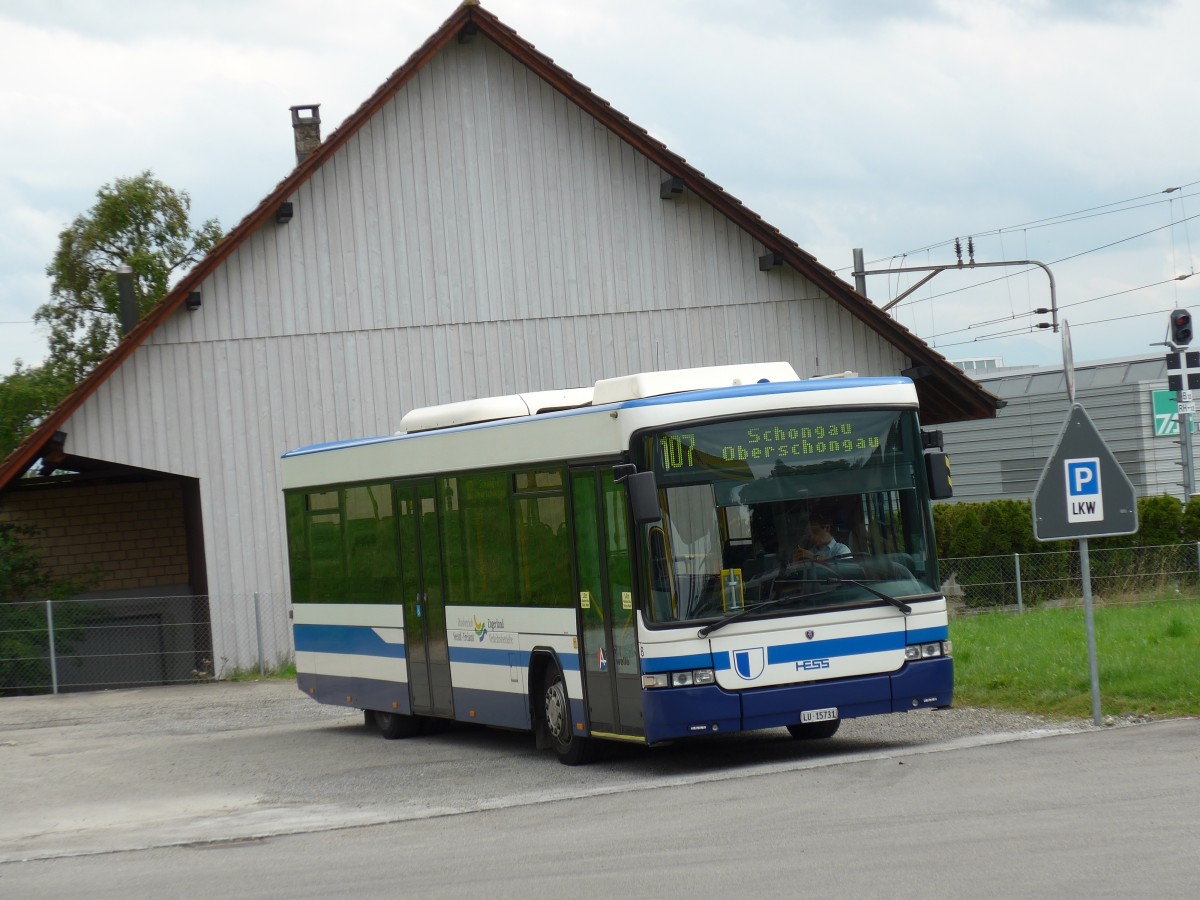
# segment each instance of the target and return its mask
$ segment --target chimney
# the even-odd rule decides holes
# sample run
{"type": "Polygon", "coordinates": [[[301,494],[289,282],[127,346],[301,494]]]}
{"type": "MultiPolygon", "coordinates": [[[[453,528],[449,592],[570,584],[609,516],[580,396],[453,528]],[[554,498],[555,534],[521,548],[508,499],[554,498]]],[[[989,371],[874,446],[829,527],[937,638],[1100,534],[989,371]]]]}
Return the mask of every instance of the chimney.
{"type": "Polygon", "coordinates": [[[119,316],[122,337],[137,325],[139,318],[137,302],[135,294],[133,270],[130,266],[123,264],[116,269],[116,273],[119,301],[119,316]]]}
{"type": "Polygon", "coordinates": [[[319,104],[291,106],[292,119],[297,165],[303,163],[317,148],[321,142],[320,127],[319,104]]]}

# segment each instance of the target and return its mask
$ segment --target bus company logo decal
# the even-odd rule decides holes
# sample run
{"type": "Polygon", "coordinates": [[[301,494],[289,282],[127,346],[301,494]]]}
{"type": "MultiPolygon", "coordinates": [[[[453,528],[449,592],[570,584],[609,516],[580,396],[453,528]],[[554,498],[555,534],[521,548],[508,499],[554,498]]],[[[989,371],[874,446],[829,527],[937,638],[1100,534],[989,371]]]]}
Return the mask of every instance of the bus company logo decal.
{"type": "Polygon", "coordinates": [[[765,649],[761,647],[733,651],[733,667],[738,676],[744,680],[752,681],[756,679],[763,673],[765,666],[765,649]]]}
{"type": "Polygon", "coordinates": [[[486,619],[481,622],[473,614],[470,619],[459,618],[460,627],[467,627],[472,629],[477,640],[482,643],[488,638],[489,632],[492,632],[492,642],[511,643],[511,640],[504,640],[494,635],[495,631],[504,631],[505,623],[503,619],[486,619]]]}

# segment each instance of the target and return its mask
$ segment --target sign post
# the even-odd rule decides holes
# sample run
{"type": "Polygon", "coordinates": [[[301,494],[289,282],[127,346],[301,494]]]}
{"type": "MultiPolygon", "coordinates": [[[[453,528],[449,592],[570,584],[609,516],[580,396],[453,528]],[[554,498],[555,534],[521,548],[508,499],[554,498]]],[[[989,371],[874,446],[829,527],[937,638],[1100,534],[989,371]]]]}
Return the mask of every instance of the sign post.
{"type": "Polygon", "coordinates": [[[1081,405],[1073,402],[1061,431],[1036,487],[1031,503],[1034,535],[1041,542],[1077,538],[1079,547],[1092,695],[1093,722],[1101,725],[1100,700],[1088,548],[1088,538],[1133,534],[1138,528],[1136,496],[1133,486],[1081,405]]]}
{"type": "Polygon", "coordinates": [[[1178,415],[1185,497],[1185,504],[1196,492],[1196,481],[1191,442],[1192,420],[1195,410],[1193,391],[1200,388],[1200,352],[1176,350],[1166,355],[1169,390],[1175,391],[1178,402],[1178,415]]]}

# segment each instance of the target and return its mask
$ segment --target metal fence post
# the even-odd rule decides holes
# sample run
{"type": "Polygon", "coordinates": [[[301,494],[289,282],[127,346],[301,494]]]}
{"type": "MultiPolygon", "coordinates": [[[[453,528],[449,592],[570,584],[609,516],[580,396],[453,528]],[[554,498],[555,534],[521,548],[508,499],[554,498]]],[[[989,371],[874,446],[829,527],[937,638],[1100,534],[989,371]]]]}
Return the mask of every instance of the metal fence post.
{"type": "Polygon", "coordinates": [[[254,592],[254,606],[256,626],[257,647],[258,655],[260,676],[265,678],[265,667],[261,618],[261,611],[260,607],[259,592],[254,592]]]}
{"type": "Polygon", "coordinates": [[[1023,614],[1023,600],[1021,578],[1020,557],[1020,553],[1014,553],[1015,579],[1018,614],[1023,614]]]}
{"type": "Polygon", "coordinates": [[[52,694],[58,694],[58,679],[52,604],[52,600],[46,599],[46,615],[48,634],[48,647],[52,686],[52,694]]]}

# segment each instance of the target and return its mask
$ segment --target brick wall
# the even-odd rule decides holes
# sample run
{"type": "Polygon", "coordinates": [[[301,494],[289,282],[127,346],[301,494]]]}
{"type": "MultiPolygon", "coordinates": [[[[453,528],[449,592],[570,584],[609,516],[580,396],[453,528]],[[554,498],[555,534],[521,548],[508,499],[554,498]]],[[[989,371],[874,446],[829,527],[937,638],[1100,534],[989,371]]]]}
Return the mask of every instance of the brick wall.
{"type": "Polygon", "coordinates": [[[32,525],[40,531],[32,543],[43,552],[43,560],[53,578],[83,578],[95,573],[99,580],[89,579],[89,590],[104,591],[188,584],[189,576],[182,486],[177,482],[157,481],[153,482],[58,486],[31,490],[11,490],[0,496],[0,520],[32,525]]]}

